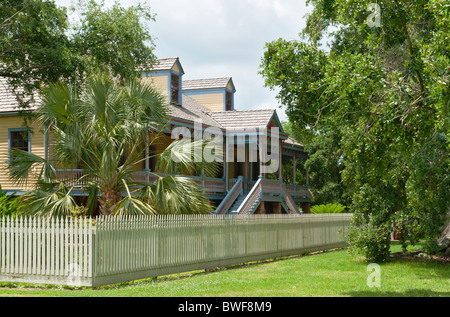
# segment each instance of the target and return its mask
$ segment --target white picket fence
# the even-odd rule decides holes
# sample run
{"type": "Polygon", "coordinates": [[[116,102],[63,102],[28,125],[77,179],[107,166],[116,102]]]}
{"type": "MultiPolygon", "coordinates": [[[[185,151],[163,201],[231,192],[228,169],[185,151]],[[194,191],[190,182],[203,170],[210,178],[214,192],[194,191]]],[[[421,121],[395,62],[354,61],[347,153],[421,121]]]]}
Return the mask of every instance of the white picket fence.
{"type": "Polygon", "coordinates": [[[270,258],[299,254],[304,252],[337,248],[346,246],[343,236],[351,218],[352,214],[331,214],[327,215],[263,215],[241,216],[193,215],[101,217],[79,220],[68,218],[10,217],[0,218],[0,282],[18,282],[59,284],[93,287],[133,280],[270,258]]]}

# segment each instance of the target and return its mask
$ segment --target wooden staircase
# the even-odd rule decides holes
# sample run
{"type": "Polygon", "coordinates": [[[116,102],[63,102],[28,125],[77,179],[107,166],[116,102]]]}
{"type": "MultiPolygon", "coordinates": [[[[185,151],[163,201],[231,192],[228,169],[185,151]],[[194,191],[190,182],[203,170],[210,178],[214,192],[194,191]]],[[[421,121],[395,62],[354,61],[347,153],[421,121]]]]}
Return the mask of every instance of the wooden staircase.
{"type": "Polygon", "coordinates": [[[264,199],[264,195],[277,196],[285,210],[292,214],[300,213],[297,205],[289,193],[286,189],[284,184],[278,180],[272,180],[259,178],[246,196],[243,192],[243,179],[240,178],[217,208],[215,212],[217,214],[253,214],[264,199]]]}

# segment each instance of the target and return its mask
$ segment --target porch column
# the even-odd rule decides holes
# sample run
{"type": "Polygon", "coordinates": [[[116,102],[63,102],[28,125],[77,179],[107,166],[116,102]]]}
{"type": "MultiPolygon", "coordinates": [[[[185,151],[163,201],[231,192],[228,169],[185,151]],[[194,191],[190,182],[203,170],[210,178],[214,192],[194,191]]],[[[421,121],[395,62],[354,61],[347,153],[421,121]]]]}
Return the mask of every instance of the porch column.
{"type": "MultiPolygon", "coordinates": [[[[150,171],[149,170],[149,153],[150,155],[149,146],[149,133],[147,130],[145,140],[145,164],[144,168],[146,172],[150,171]]],[[[149,183],[149,177],[148,173],[146,173],[145,174],[145,182],[148,183],[149,183]]]]}
{"type": "Polygon", "coordinates": [[[206,193],[205,180],[205,173],[203,168],[202,171],[202,192],[205,193],[206,193]]]}
{"type": "Polygon", "coordinates": [[[224,171],[225,187],[225,191],[227,194],[228,190],[228,179],[229,181],[228,172],[228,159],[227,161],[228,153],[228,148],[225,144],[225,148],[224,163],[224,171]]]}
{"type": "Polygon", "coordinates": [[[262,172],[263,170],[263,166],[261,158],[259,161],[259,171],[260,169],[259,174],[260,174],[259,177],[264,178],[264,173],[262,172]]]}
{"type": "Polygon", "coordinates": [[[263,140],[259,138],[259,145],[258,152],[259,168],[259,176],[260,178],[264,178],[263,167],[261,156],[261,152],[263,148],[263,143],[262,145],[263,140]]]}
{"type": "Polygon", "coordinates": [[[295,153],[293,160],[293,183],[296,184],[296,156],[297,156],[295,153]]]}
{"type": "Polygon", "coordinates": [[[48,127],[46,126],[44,126],[44,146],[45,150],[44,155],[45,160],[48,160],[48,127]]]}
{"type": "Polygon", "coordinates": [[[284,141],[280,140],[279,147],[279,161],[278,176],[279,180],[282,180],[282,154],[283,142],[284,141]]]}
{"type": "Polygon", "coordinates": [[[309,171],[310,170],[306,169],[306,185],[309,185],[309,171]]]}

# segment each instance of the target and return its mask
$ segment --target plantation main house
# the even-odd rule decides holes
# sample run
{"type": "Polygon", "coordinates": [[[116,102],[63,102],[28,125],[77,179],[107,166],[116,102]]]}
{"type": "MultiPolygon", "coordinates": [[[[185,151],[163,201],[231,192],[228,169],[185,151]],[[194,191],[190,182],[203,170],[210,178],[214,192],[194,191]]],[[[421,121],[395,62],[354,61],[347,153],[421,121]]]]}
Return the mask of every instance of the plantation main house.
{"type": "MultiPolygon", "coordinates": [[[[151,69],[142,69],[142,79],[157,86],[167,100],[169,112],[164,133],[149,146],[148,152],[156,154],[154,159],[150,158],[145,161],[141,169],[135,171],[136,180],[151,182],[155,180],[155,176],[146,172],[155,170],[157,157],[173,140],[172,132],[178,128],[193,139],[209,131],[215,131],[215,136],[220,134],[223,139],[224,161],[222,168],[216,177],[206,177],[202,175],[188,175],[202,188],[209,199],[215,203],[216,208],[213,212],[219,214],[234,214],[297,213],[302,212],[309,213],[308,184],[296,184],[296,160],[306,155],[303,146],[292,139],[284,132],[275,110],[236,110],[234,102],[235,87],[231,77],[190,80],[183,80],[184,70],[178,58],[158,59],[151,69]],[[278,164],[276,170],[267,172],[267,166],[273,162],[273,153],[269,153],[272,146],[280,150],[276,152],[278,162],[285,162],[285,164],[278,164]],[[286,184],[282,181],[283,168],[289,167],[291,184],[286,184]],[[272,154],[272,160],[268,162],[261,159],[261,153],[272,154]],[[272,131],[278,131],[276,136],[272,131]]],[[[0,78],[0,182],[2,189],[10,194],[20,195],[28,190],[32,181],[24,185],[18,185],[10,182],[8,167],[10,163],[9,153],[11,149],[20,149],[31,152],[44,158],[51,157],[51,138],[37,122],[31,122],[28,128],[23,126],[24,120],[19,114],[16,98],[8,88],[6,80],[0,78]]],[[[75,179],[83,174],[83,170],[75,169],[57,171],[59,179],[75,179]]],[[[72,194],[80,196],[84,195],[81,184],[72,194]]],[[[37,105],[30,108],[32,112],[36,110],[37,105]]],[[[150,138],[154,135],[149,131],[150,138]]]]}

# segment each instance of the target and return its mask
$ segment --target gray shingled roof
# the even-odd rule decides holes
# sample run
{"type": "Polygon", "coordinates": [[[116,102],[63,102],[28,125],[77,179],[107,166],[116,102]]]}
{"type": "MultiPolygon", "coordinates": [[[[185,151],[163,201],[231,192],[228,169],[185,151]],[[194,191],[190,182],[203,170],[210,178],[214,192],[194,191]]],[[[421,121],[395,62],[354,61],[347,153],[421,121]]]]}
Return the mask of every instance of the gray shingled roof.
{"type": "Polygon", "coordinates": [[[196,120],[200,119],[203,125],[204,124],[209,126],[222,127],[206,113],[210,111],[202,105],[197,102],[193,99],[183,94],[182,97],[182,106],[169,105],[169,115],[172,117],[187,120],[193,122],[196,120]]]}
{"type": "Polygon", "coordinates": [[[298,146],[303,147],[303,144],[300,143],[294,139],[288,136],[287,140],[285,142],[289,144],[291,144],[295,146],[298,146]]]}
{"type": "Polygon", "coordinates": [[[148,65],[150,64],[144,63],[140,68],[139,66],[138,70],[143,71],[155,71],[168,70],[172,69],[173,65],[178,61],[178,57],[174,57],[172,58],[168,58],[158,59],[154,61],[153,65],[148,65]]]}
{"type": "Polygon", "coordinates": [[[182,84],[183,86],[183,90],[203,89],[214,88],[226,88],[228,84],[231,79],[231,77],[226,77],[222,78],[213,78],[205,79],[187,80],[183,80],[182,84]]]}
{"type": "Polygon", "coordinates": [[[170,70],[178,59],[179,58],[166,58],[162,59],[157,59],[152,69],[153,70],[155,71],[160,70],[170,70]]]}
{"type": "Polygon", "coordinates": [[[229,111],[223,112],[213,112],[193,99],[183,94],[182,106],[178,106],[170,105],[169,108],[171,117],[178,118],[193,122],[198,119],[202,120],[202,123],[206,125],[227,129],[258,128],[266,128],[271,120],[275,110],[271,109],[257,110],[229,111]]]}
{"type": "MultiPolygon", "coordinates": [[[[3,113],[16,112],[22,109],[19,108],[19,103],[16,98],[16,97],[13,93],[11,88],[8,84],[7,78],[3,77],[0,77],[0,113],[3,113]]],[[[30,110],[35,110],[37,106],[32,107],[28,108],[30,110]]],[[[39,99],[39,96],[36,96],[35,99],[39,99]]]]}
{"type": "Polygon", "coordinates": [[[268,125],[275,111],[276,110],[270,109],[265,109],[263,110],[250,110],[236,111],[214,112],[209,111],[208,115],[218,123],[221,127],[230,129],[253,128],[266,128],[268,125]]]}

